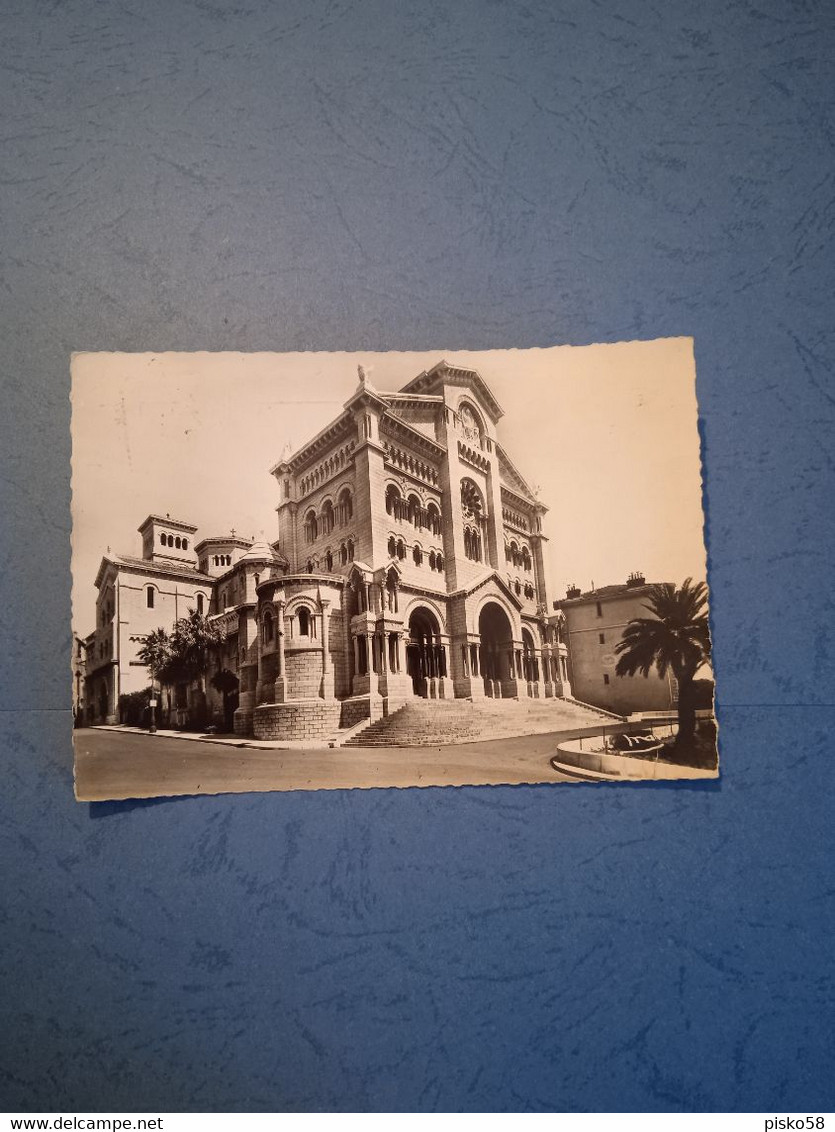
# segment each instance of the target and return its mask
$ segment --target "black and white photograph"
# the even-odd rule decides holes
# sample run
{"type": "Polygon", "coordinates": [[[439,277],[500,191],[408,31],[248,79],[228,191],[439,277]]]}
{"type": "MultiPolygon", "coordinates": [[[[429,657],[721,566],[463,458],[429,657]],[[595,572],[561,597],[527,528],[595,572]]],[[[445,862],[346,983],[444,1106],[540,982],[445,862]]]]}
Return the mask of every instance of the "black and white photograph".
{"type": "Polygon", "coordinates": [[[579,347],[408,353],[79,353],[72,358],[73,690],[76,797],[85,801],[250,791],[710,779],[719,775],[710,644],[694,343],[688,337],[579,347]]]}

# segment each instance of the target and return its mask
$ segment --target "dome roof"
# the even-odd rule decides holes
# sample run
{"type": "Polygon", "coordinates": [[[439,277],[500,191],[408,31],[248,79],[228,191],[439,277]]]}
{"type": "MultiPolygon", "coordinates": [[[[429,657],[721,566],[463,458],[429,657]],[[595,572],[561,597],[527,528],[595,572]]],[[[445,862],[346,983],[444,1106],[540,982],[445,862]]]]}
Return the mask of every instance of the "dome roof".
{"type": "Polygon", "coordinates": [[[238,562],[266,562],[271,564],[280,565],[285,563],[283,556],[278,553],[274,548],[267,543],[265,539],[259,537],[241,557],[238,562]]]}

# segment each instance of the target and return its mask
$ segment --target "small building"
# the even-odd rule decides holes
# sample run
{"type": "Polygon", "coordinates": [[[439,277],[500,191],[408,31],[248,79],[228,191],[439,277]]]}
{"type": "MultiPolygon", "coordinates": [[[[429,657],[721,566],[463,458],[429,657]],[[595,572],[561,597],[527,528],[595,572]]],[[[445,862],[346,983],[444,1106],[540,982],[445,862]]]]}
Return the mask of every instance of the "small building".
{"type": "Polygon", "coordinates": [[[670,670],[663,678],[656,669],[647,676],[617,676],[615,670],[618,658],[615,648],[621,639],[626,626],[632,619],[653,617],[646,603],[652,587],[640,573],[632,573],[625,583],[606,586],[583,593],[576,586],[569,587],[565,599],[552,603],[558,614],[550,619],[555,626],[563,618],[568,649],[568,663],[573,696],[581,702],[622,715],[645,711],[662,711],[674,709],[677,703],[677,684],[670,670]]]}
{"type": "Polygon", "coordinates": [[[86,639],[85,697],[87,723],[119,723],[119,696],[148,688],[150,679],[146,668],[137,656],[148,634],[159,627],[170,628],[191,609],[209,613],[215,579],[199,570],[193,539],[196,527],[168,516],[150,515],[138,529],[142,539],[142,557],[108,553],[102,559],[95,581],[98,592],[96,607],[96,628],[86,639]]]}

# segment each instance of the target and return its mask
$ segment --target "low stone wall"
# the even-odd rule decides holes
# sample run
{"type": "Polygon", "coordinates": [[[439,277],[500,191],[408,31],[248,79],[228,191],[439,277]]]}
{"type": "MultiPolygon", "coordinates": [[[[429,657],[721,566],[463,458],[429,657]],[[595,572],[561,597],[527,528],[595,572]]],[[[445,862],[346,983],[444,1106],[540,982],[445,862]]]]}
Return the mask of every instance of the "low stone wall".
{"type": "Polygon", "coordinates": [[[253,724],[254,738],[261,740],[309,740],[325,738],[339,728],[342,705],[337,701],[290,701],[278,704],[262,704],[255,709],[253,724]]]}
{"type": "Polygon", "coordinates": [[[239,736],[248,737],[252,735],[253,719],[253,712],[239,709],[234,712],[233,723],[234,733],[239,736]]]}
{"type": "Polygon", "coordinates": [[[356,697],[341,702],[340,706],[341,710],[339,725],[341,729],[349,729],[364,720],[370,718],[370,697],[356,697]]]}
{"type": "Polygon", "coordinates": [[[587,749],[591,742],[602,741],[602,737],[590,737],[580,740],[569,740],[558,745],[556,758],[560,762],[595,774],[615,776],[624,780],[717,778],[719,772],[659,761],[651,757],[645,758],[624,755],[611,751],[591,751],[587,749]]]}

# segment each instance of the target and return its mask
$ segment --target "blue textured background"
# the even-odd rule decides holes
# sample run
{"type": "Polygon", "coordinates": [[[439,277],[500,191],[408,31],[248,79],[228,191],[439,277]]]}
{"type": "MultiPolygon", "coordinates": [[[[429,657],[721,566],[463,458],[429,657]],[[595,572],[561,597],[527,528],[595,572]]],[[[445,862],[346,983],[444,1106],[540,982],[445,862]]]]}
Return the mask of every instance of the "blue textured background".
{"type": "Polygon", "coordinates": [[[74,1109],[832,1109],[835,1105],[832,949],[833,635],[833,295],[835,10],[829,1],[487,3],[295,2],[41,2],[0,7],[3,364],[2,543],[3,970],[0,1107],[74,1109]],[[247,796],[91,806],[72,801],[69,717],[69,356],[72,349],[356,349],[525,346],[694,334],[707,470],[710,555],[724,779],[715,787],[449,789],[247,796]]]}

